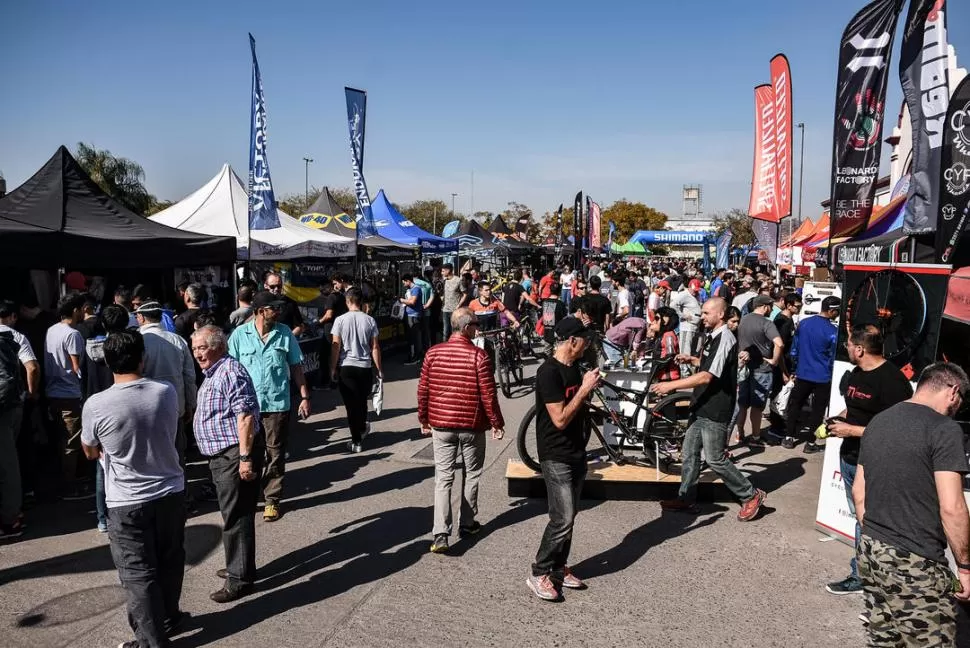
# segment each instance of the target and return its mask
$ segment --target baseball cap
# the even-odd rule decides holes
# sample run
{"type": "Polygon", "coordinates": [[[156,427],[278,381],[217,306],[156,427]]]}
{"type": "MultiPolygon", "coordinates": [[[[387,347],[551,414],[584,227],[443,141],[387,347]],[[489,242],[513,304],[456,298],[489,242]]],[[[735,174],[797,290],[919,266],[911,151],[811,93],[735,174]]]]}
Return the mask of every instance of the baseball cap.
{"type": "Polygon", "coordinates": [[[162,312],[163,309],[160,303],[156,301],[149,301],[142,304],[134,310],[134,313],[144,314],[145,313],[162,312]]]}
{"type": "Polygon", "coordinates": [[[665,280],[661,280],[657,285],[657,287],[663,288],[669,290],[671,289],[671,286],[669,282],[665,280]]]}
{"type": "Polygon", "coordinates": [[[574,337],[579,337],[589,339],[593,338],[593,331],[582,324],[582,321],[575,317],[571,316],[562,319],[555,327],[555,334],[558,339],[565,340],[574,337]]]}
{"type": "Polygon", "coordinates": [[[261,291],[256,294],[252,302],[252,305],[254,310],[262,308],[272,307],[279,308],[284,302],[276,295],[267,291],[261,291]]]}
{"type": "Polygon", "coordinates": [[[699,290],[702,286],[701,282],[697,279],[692,279],[689,283],[689,288],[691,289],[695,289],[699,290]]]}
{"type": "Polygon", "coordinates": [[[839,310],[841,306],[841,298],[834,296],[830,296],[823,299],[821,304],[820,311],[821,312],[832,310],[839,310]]]}
{"type": "Polygon", "coordinates": [[[770,296],[764,295],[757,295],[753,300],[753,307],[770,306],[774,303],[770,296]]]}

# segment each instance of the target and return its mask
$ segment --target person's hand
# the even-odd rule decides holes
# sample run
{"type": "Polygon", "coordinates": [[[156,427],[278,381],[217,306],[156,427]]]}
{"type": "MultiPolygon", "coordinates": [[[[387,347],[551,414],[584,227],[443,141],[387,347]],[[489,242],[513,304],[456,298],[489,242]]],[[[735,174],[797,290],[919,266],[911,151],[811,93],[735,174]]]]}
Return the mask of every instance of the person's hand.
{"type": "Polygon", "coordinates": [[[256,476],[252,466],[252,461],[240,461],[239,466],[239,471],[240,479],[244,481],[250,481],[255,480],[256,476]]]}
{"type": "Polygon", "coordinates": [[[791,380],[791,376],[783,371],[782,376],[783,380],[783,384],[788,384],[791,380]]]}
{"type": "Polygon", "coordinates": [[[962,590],[959,592],[954,592],[954,597],[959,600],[964,601],[970,601],[970,571],[958,569],[957,574],[962,590]]]}
{"type": "Polygon", "coordinates": [[[847,423],[839,421],[835,421],[826,426],[829,434],[841,438],[845,438],[851,436],[851,426],[847,423]]]}
{"type": "Polygon", "coordinates": [[[650,391],[656,395],[660,396],[664,396],[668,394],[674,390],[670,387],[671,383],[667,382],[660,382],[652,385],[650,391]]]}
{"type": "Polygon", "coordinates": [[[491,428],[491,438],[495,440],[499,440],[503,438],[505,433],[503,428],[491,428]]]}
{"type": "Polygon", "coordinates": [[[384,377],[383,373],[380,371],[379,370],[376,374],[376,379],[380,381],[383,381],[384,377]]]}
{"type": "Polygon", "coordinates": [[[738,355],[739,366],[744,366],[750,359],[750,355],[748,351],[740,351],[738,355]]]}
{"type": "Polygon", "coordinates": [[[586,391],[590,391],[600,383],[601,379],[600,373],[598,369],[591,369],[584,374],[582,382],[582,388],[586,391]]]}
{"type": "Polygon", "coordinates": [[[580,318],[584,326],[589,327],[591,326],[592,320],[590,316],[584,313],[582,313],[580,318]]]}
{"type": "Polygon", "coordinates": [[[677,354],[674,359],[675,362],[679,364],[687,364],[692,362],[692,356],[685,354],[677,354]]]}
{"type": "Polygon", "coordinates": [[[331,372],[331,376],[332,382],[336,383],[339,382],[339,372],[336,368],[331,372]]]}
{"type": "Polygon", "coordinates": [[[430,426],[422,425],[421,430],[422,435],[427,436],[431,436],[432,432],[432,428],[430,426]]]}
{"type": "Polygon", "coordinates": [[[298,408],[298,413],[299,417],[305,419],[309,417],[311,413],[311,409],[310,402],[308,398],[302,398],[300,404],[298,408]]]}
{"type": "Polygon", "coordinates": [[[520,324],[518,321],[515,321],[511,323],[511,327],[512,329],[516,329],[519,328],[520,324]]]}

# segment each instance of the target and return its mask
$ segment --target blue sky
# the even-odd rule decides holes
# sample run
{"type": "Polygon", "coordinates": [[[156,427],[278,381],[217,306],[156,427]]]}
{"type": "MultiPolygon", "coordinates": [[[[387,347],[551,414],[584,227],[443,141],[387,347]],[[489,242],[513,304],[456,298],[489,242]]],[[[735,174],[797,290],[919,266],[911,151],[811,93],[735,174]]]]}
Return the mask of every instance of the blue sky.
{"type": "MultiPolygon", "coordinates": [[[[136,160],[145,167],[147,187],[160,198],[176,200],[199,188],[228,160],[242,177],[247,173],[251,73],[247,31],[256,38],[268,109],[270,166],[277,195],[304,191],[304,156],[312,157],[310,185],[348,186],[351,182],[343,86],[349,85],[369,90],[365,168],[372,195],[382,186],[396,203],[458,195],[456,209],[469,212],[474,169],[474,210],[499,211],[513,199],[541,214],[583,189],[604,205],[624,196],[679,215],[682,184],[703,183],[705,213],[747,206],[753,151],[753,86],[769,81],[768,59],[779,51],[789,55],[794,83],[794,122],[806,122],[804,214],[815,218],[828,191],[837,49],[842,29],[864,0],[616,2],[308,2],[130,2],[37,0],[7,4],[0,19],[0,63],[4,74],[0,107],[0,168],[11,189],[26,179],[63,143],[71,148],[80,140],[136,160]]],[[[970,6],[952,1],[948,18],[950,43],[970,62],[970,6]]],[[[898,79],[898,34],[884,130],[891,131],[901,100],[898,79]]]]}

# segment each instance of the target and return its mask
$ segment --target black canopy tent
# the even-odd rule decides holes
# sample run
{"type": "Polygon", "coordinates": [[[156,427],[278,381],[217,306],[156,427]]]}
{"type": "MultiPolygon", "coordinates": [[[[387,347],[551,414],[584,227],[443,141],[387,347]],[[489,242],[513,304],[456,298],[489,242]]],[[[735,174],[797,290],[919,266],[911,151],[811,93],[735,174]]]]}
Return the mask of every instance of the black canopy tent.
{"type": "Polygon", "coordinates": [[[94,183],[65,147],[61,146],[45,165],[22,185],[0,200],[0,265],[33,268],[169,268],[173,267],[232,264],[236,259],[235,238],[200,235],[164,226],[134,213],[109,196],[94,183]]]}
{"type": "Polygon", "coordinates": [[[508,227],[501,216],[496,216],[495,220],[489,225],[488,231],[496,234],[511,235],[512,231],[508,227]]]}
{"type": "MultiPolygon", "coordinates": [[[[299,219],[303,223],[311,227],[332,233],[342,237],[357,237],[355,218],[340,206],[326,185],[317,199],[299,219]]],[[[397,242],[380,235],[358,239],[358,258],[362,261],[385,260],[404,260],[413,259],[416,263],[419,256],[419,248],[397,242]]]]}

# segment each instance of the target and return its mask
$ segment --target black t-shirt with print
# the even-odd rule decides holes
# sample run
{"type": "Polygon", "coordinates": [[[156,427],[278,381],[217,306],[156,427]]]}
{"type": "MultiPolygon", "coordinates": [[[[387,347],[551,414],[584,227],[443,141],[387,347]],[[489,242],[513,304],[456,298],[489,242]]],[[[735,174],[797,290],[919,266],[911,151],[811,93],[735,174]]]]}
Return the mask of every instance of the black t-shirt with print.
{"type": "Polygon", "coordinates": [[[581,372],[576,364],[566,366],[553,357],[545,361],[538,370],[536,377],[536,426],[538,457],[540,461],[551,460],[575,465],[585,463],[585,424],[586,414],[582,409],[562,431],[555,427],[545,404],[561,402],[568,405],[582,384],[581,372]]]}
{"type": "MultiPolygon", "coordinates": [[[[866,372],[857,366],[845,376],[841,390],[845,400],[846,410],[846,420],[849,424],[865,426],[879,413],[911,397],[913,393],[912,385],[893,363],[887,361],[875,368],[866,372]]],[[[858,460],[861,437],[848,437],[843,439],[840,449],[840,455],[847,463],[856,464],[858,460]]]]}

